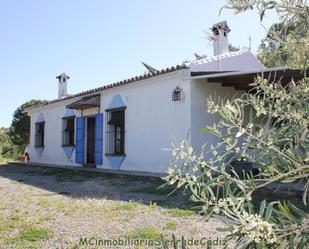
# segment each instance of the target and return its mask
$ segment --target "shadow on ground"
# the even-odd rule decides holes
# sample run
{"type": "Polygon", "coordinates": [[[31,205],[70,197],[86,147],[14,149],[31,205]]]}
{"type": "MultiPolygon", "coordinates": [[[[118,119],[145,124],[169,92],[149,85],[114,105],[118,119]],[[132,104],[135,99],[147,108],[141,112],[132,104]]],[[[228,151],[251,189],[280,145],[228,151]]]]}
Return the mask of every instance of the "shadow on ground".
{"type": "Polygon", "coordinates": [[[76,169],[45,168],[39,166],[35,166],[8,164],[0,165],[0,176],[14,181],[29,185],[59,194],[65,195],[74,198],[89,198],[113,200],[132,201],[137,201],[146,204],[153,203],[166,208],[187,208],[192,206],[192,202],[190,202],[189,197],[179,190],[175,192],[173,187],[169,186],[164,186],[164,180],[157,178],[151,178],[131,176],[124,176],[93,172],[87,172],[76,169]]]}

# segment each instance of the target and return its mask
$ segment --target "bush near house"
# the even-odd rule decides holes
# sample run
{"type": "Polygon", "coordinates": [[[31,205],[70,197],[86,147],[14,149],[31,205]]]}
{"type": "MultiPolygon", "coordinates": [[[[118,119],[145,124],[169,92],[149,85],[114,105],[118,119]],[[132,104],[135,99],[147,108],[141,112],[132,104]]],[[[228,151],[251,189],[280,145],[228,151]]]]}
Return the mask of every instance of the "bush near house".
{"type": "Polygon", "coordinates": [[[21,149],[24,149],[27,144],[29,143],[30,129],[30,118],[25,111],[25,109],[35,106],[43,104],[47,102],[46,100],[31,100],[26,102],[16,109],[16,110],[13,115],[13,118],[12,123],[10,127],[9,135],[14,145],[20,146],[21,149]]]}
{"type": "Polygon", "coordinates": [[[9,133],[9,129],[7,128],[0,128],[0,162],[3,162],[12,159],[16,159],[16,158],[18,155],[19,154],[17,146],[14,145],[11,140],[8,134],[9,133]]]}
{"type": "Polygon", "coordinates": [[[20,160],[25,148],[29,144],[30,128],[30,117],[25,113],[25,109],[34,106],[42,104],[47,102],[44,100],[30,100],[17,108],[13,115],[13,119],[10,128],[0,128],[0,161],[16,160],[20,160]]]}

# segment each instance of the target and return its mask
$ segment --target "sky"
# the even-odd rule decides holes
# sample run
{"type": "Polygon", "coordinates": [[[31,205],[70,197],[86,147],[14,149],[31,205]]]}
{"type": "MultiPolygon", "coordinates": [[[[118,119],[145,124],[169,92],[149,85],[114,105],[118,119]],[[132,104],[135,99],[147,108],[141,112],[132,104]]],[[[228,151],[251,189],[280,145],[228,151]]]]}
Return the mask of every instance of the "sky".
{"type": "Polygon", "coordinates": [[[154,1],[136,0],[125,1],[121,0],[26,0],[0,0],[0,116],[0,127],[9,127],[15,109],[26,101],[33,99],[45,99],[49,100],[57,98],[58,86],[56,76],[64,72],[70,76],[68,83],[68,93],[75,93],[118,81],[144,73],[145,69],[140,62],[143,61],[158,69],[180,64],[184,61],[194,59],[194,53],[213,56],[213,49],[205,33],[210,32],[209,28],[215,23],[223,20],[227,21],[231,29],[229,36],[230,43],[241,48],[249,46],[249,37],[252,37],[252,51],[256,52],[258,45],[265,35],[267,27],[276,21],[275,16],[269,16],[261,26],[257,13],[253,10],[243,14],[236,15],[230,10],[224,10],[219,14],[220,9],[227,2],[223,0],[158,0],[154,1]]]}

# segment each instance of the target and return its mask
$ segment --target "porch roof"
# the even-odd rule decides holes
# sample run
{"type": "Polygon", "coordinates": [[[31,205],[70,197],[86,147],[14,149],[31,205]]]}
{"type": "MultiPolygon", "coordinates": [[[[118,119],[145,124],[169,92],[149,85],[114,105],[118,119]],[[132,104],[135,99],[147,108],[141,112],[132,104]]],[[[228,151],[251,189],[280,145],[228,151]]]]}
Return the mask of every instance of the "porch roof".
{"type": "Polygon", "coordinates": [[[81,99],[70,104],[65,107],[69,109],[83,110],[93,108],[100,107],[100,95],[91,95],[93,96],[88,96],[81,99]]]}
{"type": "Polygon", "coordinates": [[[276,68],[262,69],[264,70],[233,72],[206,72],[208,71],[202,72],[191,72],[191,79],[207,79],[211,83],[220,83],[224,87],[233,87],[237,90],[244,90],[248,91],[253,87],[249,84],[253,83],[258,76],[262,77],[266,79],[271,82],[279,82],[284,85],[288,84],[292,79],[296,82],[304,78],[304,73],[300,70],[294,69],[290,69],[286,67],[274,67],[276,68]]]}

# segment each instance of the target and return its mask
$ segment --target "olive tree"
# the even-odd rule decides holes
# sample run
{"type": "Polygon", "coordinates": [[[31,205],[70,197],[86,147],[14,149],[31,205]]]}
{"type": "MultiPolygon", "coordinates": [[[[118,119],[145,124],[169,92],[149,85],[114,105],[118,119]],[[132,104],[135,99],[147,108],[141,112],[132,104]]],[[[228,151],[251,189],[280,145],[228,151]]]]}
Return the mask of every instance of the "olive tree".
{"type": "Polygon", "coordinates": [[[169,174],[166,180],[171,184],[189,189],[192,194],[192,200],[202,204],[202,211],[205,215],[218,217],[226,223],[226,240],[236,240],[236,248],[309,248],[309,215],[299,207],[287,201],[276,200],[271,202],[263,200],[258,205],[251,200],[258,191],[275,183],[290,183],[301,182],[303,187],[303,203],[307,205],[307,194],[309,186],[309,81],[306,77],[309,54],[309,9],[306,1],[294,0],[271,1],[261,0],[230,0],[225,8],[232,9],[237,13],[256,8],[262,20],[267,12],[271,10],[278,14],[283,25],[288,26],[294,25],[295,29],[290,31],[280,42],[284,51],[289,54],[290,66],[304,70],[304,79],[284,85],[279,82],[270,82],[262,77],[257,78],[252,85],[252,90],[232,100],[208,99],[207,107],[209,112],[220,116],[220,121],[211,127],[201,128],[201,132],[208,132],[219,138],[218,144],[205,152],[199,153],[186,141],[179,143],[172,143],[174,160],[169,170],[169,174]],[[257,175],[250,171],[239,171],[236,166],[230,166],[236,160],[243,160],[253,163],[258,170],[257,175]]]}

